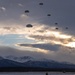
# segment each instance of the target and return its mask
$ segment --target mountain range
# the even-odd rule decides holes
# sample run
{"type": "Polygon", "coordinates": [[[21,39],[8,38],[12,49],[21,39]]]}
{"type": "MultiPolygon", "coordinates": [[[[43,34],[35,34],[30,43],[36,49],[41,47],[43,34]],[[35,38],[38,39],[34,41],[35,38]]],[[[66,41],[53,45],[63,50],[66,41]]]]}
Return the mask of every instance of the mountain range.
{"type": "Polygon", "coordinates": [[[25,56],[21,57],[10,56],[2,57],[0,55],[0,67],[33,67],[46,68],[69,68],[73,69],[71,68],[75,69],[75,64],[68,63],[60,62],[55,61],[46,59],[35,59],[29,56],[25,56]]]}

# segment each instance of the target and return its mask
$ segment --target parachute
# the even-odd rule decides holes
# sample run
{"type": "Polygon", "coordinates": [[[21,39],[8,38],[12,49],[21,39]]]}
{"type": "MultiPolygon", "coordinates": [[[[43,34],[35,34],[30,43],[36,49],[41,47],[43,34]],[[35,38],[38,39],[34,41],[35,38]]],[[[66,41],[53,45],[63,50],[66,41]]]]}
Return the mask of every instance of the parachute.
{"type": "Polygon", "coordinates": [[[34,27],[32,26],[34,25],[28,24],[25,26],[29,28],[34,27]]]}
{"type": "Polygon", "coordinates": [[[58,23],[55,23],[55,25],[58,25],[58,23]]]}
{"type": "Polygon", "coordinates": [[[28,14],[30,11],[29,10],[25,10],[25,12],[28,16],[28,14]]]}
{"type": "Polygon", "coordinates": [[[39,3],[39,5],[43,5],[43,3],[39,3]]]}
{"type": "Polygon", "coordinates": [[[60,28],[55,28],[57,30],[60,28]]]}
{"type": "Polygon", "coordinates": [[[65,28],[68,29],[68,27],[65,28]]]}
{"type": "Polygon", "coordinates": [[[51,14],[47,14],[47,16],[51,16],[51,14]]]}
{"type": "Polygon", "coordinates": [[[29,10],[25,10],[25,13],[29,13],[29,10]]]}

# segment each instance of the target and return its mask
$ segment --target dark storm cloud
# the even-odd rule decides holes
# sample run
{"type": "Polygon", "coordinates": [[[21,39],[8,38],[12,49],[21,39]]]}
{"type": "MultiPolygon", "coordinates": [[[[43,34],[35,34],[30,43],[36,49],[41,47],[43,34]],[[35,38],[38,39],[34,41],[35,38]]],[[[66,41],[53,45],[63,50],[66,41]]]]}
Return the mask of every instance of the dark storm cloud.
{"type": "Polygon", "coordinates": [[[54,51],[58,51],[60,46],[59,45],[55,45],[45,44],[19,44],[19,46],[29,47],[38,48],[46,50],[54,51]]]}
{"type": "Polygon", "coordinates": [[[31,12],[27,15],[33,18],[35,22],[36,21],[40,23],[46,24],[51,26],[55,24],[56,21],[59,25],[58,26],[58,27],[62,27],[64,31],[66,25],[67,26],[69,27],[69,31],[72,32],[71,30],[74,30],[75,26],[74,23],[75,25],[74,17],[75,19],[75,14],[74,16],[75,10],[74,11],[75,4],[75,0],[65,0],[67,1],[63,0],[56,0],[58,1],[54,0],[1,0],[0,2],[0,6],[3,7],[4,7],[8,10],[6,12],[7,16],[3,16],[5,15],[2,16],[3,12],[2,14],[1,12],[1,14],[0,20],[4,20],[3,21],[8,19],[14,21],[12,22],[16,22],[24,24],[23,21],[20,20],[19,17],[21,14],[25,14],[24,12],[25,10],[29,10],[31,12]],[[40,2],[43,2],[44,5],[42,6],[39,5],[40,2]],[[23,7],[19,7],[18,3],[19,4],[24,6],[23,7]],[[50,18],[48,15],[47,17],[47,14],[51,14],[50,18]]]}

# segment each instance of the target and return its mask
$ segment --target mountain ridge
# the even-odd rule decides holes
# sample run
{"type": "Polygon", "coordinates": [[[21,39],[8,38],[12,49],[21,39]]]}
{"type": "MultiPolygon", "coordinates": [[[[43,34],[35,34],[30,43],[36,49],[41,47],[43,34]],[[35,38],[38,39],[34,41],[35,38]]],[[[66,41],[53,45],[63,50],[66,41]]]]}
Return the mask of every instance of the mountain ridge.
{"type": "MultiPolygon", "coordinates": [[[[59,69],[63,68],[61,69],[66,68],[71,69],[75,69],[75,65],[73,64],[68,64],[70,63],[66,64],[68,63],[59,62],[52,60],[54,61],[50,60],[52,61],[46,61],[48,60],[43,61],[35,60],[37,61],[31,60],[29,60],[25,62],[19,62],[12,60],[1,57],[0,58],[1,58],[0,63],[0,68],[3,67],[25,67],[38,68],[47,68],[51,69],[49,68],[53,69],[56,68],[54,69],[59,69]]],[[[26,57],[24,56],[25,59],[29,58],[28,59],[30,58],[27,56],[26,57]]]]}

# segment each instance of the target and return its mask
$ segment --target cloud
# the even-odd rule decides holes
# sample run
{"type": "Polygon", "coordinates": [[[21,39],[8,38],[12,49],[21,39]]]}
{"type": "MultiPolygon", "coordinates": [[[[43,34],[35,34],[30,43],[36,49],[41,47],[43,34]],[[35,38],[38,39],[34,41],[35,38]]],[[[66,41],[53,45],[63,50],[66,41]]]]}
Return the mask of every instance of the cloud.
{"type": "MultiPolygon", "coordinates": [[[[44,49],[43,47],[41,48],[40,48],[36,46],[37,47],[33,46],[33,44],[15,44],[15,45],[18,49],[18,46],[20,50],[21,49],[27,51],[35,52],[39,53],[48,54],[49,52],[49,51],[44,49]],[[27,49],[28,50],[26,50],[26,49],[27,49]]],[[[53,52],[52,50],[51,52],[53,52]]],[[[34,45],[35,45],[36,44],[34,44],[34,45]]]]}
{"type": "Polygon", "coordinates": [[[23,14],[22,13],[20,17],[23,19],[28,19],[29,17],[27,15],[23,14]]]}
{"type": "Polygon", "coordinates": [[[18,6],[23,7],[23,4],[19,3],[18,2],[18,6]]]}
{"type": "Polygon", "coordinates": [[[4,7],[0,7],[0,8],[2,11],[6,11],[6,8],[4,7]]]}
{"type": "MultiPolygon", "coordinates": [[[[74,0],[70,1],[70,0],[68,2],[64,0],[63,1],[61,0],[56,0],[58,1],[52,0],[46,0],[48,1],[42,0],[44,1],[40,0],[37,1],[33,0],[29,1],[31,0],[26,1],[28,0],[22,1],[17,1],[19,0],[13,1],[11,1],[7,0],[7,5],[9,6],[7,6],[10,10],[11,8],[9,5],[9,2],[11,4],[12,2],[13,10],[8,11],[9,18],[8,16],[8,18],[3,17],[6,19],[9,19],[7,18],[11,19],[9,17],[11,17],[11,14],[9,13],[12,13],[12,18],[14,17],[14,20],[18,21],[17,20],[21,23],[22,22],[22,24],[25,24],[25,21],[23,21],[19,20],[18,17],[19,16],[26,10],[24,9],[29,9],[31,11],[28,16],[32,18],[33,20],[32,19],[33,22],[37,21],[38,23],[45,24],[47,27],[47,25],[51,27],[51,26],[55,26],[55,22],[59,23],[58,24],[57,27],[60,27],[58,28],[63,30],[63,33],[65,31],[70,34],[74,34],[74,30],[75,26],[74,27],[75,21],[74,22],[75,15],[74,17],[75,9],[74,11],[75,3],[74,5],[75,1],[74,0]],[[19,7],[20,6],[24,5],[24,8],[20,8],[22,9],[16,7],[16,3],[18,3],[19,7]],[[43,2],[44,4],[40,9],[39,2],[43,2]],[[65,27],[68,26],[69,30],[65,30],[65,27]],[[49,14],[50,12],[51,16],[52,17],[48,17],[47,14],[49,14]],[[13,12],[14,10],[14,14],[13,12]]],[[[5,6],[5,3],[6,2],[2,1],[4,4],[5,6]]],[[[28,21],[30,20],[26,21],[29,23],[28,21]]],[[[4,20],[3,21],[4,23],[4,20]]]]}
{"type": "Polygon", "coordinates": [[[59,45],[53,45],[47,44],[43,44],[39,43],[41,44],[18,44],[18,46],[25,47],[38,48],[42,50],[42,49],[47,50],[55,51],[59,50],[59,45]]]}
{"type": "Polygon", "coordinates": [[[74,43],[75,45],[75,36],[64,33],[62,31],[58,30],[58,31],[55,29],[54,29],[51,27],[43,25],[40,26],[40,24],[36,23],[36,27],[35,25],[34,27],[35,23],[31,24],[34,26],[31,28],[29,28],[25,26],[20,26],[6,27],[0,27],[0,35],[14,34],[21,35],[25,35],[25,38],[35,40],[33,41],[37,41],[38,44],[40,42],[52,44],[59,45],[72,48],[75,48],[74,43]]]}
{"type": "Polygon", "coordinates": [[[43,6],[39,6],[39,3],[43,1],[41,0],[15,0],[17,1],[13,0],[14,1],[8,0],[6,1],[2,0],[2,2],[0,2],[0,5],[3,5],[0,8],[1,11],[6,11],[6,15],[7,13],[8,17],[4,17],[4,13],[2,13],[2,15],[0,19],[0,33],[1,36],[11,34],[24,35],[23,38],[25,37],[25,38],[33,40],[38,42],[32,45],[32,44],[27,45],[27,44],[20,44],[22,45],[26,45],[29,47],[31,46],[35,48],[36,49],[31,50],[30,48],[28,51],[28,53],[25,47],[22,52],[22,50],[21,49],[19,54],[18,52],[20,51],[17,49],[6,47],[3,48],[3,47],[0,48],[1,52],[0,53],[3,52],[1,55],[4,54],[8,54],[23,55],[21,54],[26,55],[26,53],[29,55],[38,57],[42,57],[49,58],[60,61],[64,61],[75,62],[75,38],[74,34],[75,35],[74,31],[75,31],[75,13],[74,6],[75,8],[75,1],[73,0],[67,0],[69,1],[61,0],[43,0],[44,5],[43,6]],[[24,12],[27,8],[30,12],[27,17],[26,14],[24,12]],[[34,26],[31,28],[27,28],[26,25],[28,24],[32,24],[34,26]],[[51,14],[51,17],[47,16],[47,14],[51,14]],[[56,26],[55,24],[57,21],[58,25],[56,26]],[[65,27],[69,27],[68,28],[66,31],[65,27]],[[56,30],[56,28],[57,27],[60,29],[56,30]],[[10,9],[7,11],[5,10],[7,10],[6,8],[10,9]],[[13,51],[8,51],[8,50],[12,50],[13,51]],[[1,23],[2,21],[3,23],[2,25],[1,23]],[[12,6],[9,5],[12,4],[12,6]],[[15,23],[17,24],[12,24],[15,23]],[[14,52],[17,51],[16,53],[14,52]],[[6,6],[3,6],[4,5],[6,6]]]}
{"type": "Polygon", "coordinates": [[[40,42],[40,41],[46,43],[55,44],[67,47],[75,48],[74,43],[75,45],[75,36],[66,34],[66,33],[61,32],[63,31],[57,31],[54,29],[52,29],[46,26],[46,30],[45,27],[40,27],[40,29],[36,30],[34,34],[27,36],[29,37],[40,42]],[[43,28],[44,28],[44,29],[43,30],[43,28]]]}
{"type": "Polygon", "coordinates": [[[25,47],[24,51],[22,48],[14,48],[6,46],[0,46],[0,55],[4,57],[5,56],[9,56],[9,55],[21,57],[19,56],[31,56],[36,58],[40,58],[41,55],[41,59],[43,57],[44,58],[46,54],[41,52],[39,51],[41,50],[36,51],[38,50],[34,51],[27,50],[25,47]]]}
{"type": "Polygon", "coordinates": [[[59,50],[55,51],[49,51],[48,53],[44,53],[35,51],[28,51],[25,49],[23,50],[19,48],[20,49],[14,48],[13,48],[5,46],[0,46],[0,55],[4,57],[7,56],[11,55],[14,56],[19,56],[17,57],[24,56],[30,56],[36,58],[40,58],[44,59],[42,58],[49,59],[62,62],[67,62],[74,63],[75,65],[75,59],[74,61],[75,57],[75,50],[70,51],[66,48],[64,47],[60,47],[59,50]]]}
{"type": "Polygon", "coordinates": [[[36,35],[32,35],[29,37],[36,39],[34,40],[39,40],[45,43],[55,44],[60,45],[67,47],[70,47],[75,48],[74,44],[75,44],[74,40],[75,42],[75,38],[73,37],[68,37],[67,35],[63,35],[61,33],[59,37],[57,37],[57,35],[52,36],[48,36],[36,35]],[[61,37],[61,36],[65,36],[66,37],[61,37]]]}

